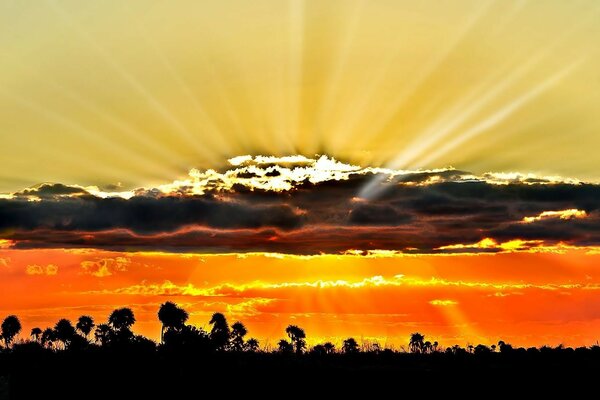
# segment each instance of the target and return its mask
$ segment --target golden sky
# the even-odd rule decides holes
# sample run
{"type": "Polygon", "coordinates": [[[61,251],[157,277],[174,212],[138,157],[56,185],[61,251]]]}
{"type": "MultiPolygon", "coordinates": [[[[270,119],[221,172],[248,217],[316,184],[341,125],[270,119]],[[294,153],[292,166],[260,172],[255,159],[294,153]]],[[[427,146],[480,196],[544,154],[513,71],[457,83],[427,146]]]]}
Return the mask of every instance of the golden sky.
{"type": "Polygon", "coordinates": [[[38,2],[4,1],[0,4],[0,160],[0,191],[8,192],[45,181],[90,185],[122,184],[126,187],[153,185],[185,175],[191,167],[204,168],[222,166],[227,158],[243,154],[324,154],[359,164],[400,168],[453,166],[477,173],[492,171],[521,171],[599,180],[596,150],[600,145],[597,117],[600,104],[599,6],[596,1],[385,1],[278,1],[87,1],[50,0],[38,2]]]}

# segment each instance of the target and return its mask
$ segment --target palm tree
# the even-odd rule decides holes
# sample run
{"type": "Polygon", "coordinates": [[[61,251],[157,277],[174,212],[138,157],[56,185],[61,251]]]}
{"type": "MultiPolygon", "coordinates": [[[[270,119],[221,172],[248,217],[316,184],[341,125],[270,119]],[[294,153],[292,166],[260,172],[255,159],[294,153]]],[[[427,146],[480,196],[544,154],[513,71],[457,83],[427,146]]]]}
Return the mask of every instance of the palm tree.
{"type": "Polygon", "coordinates": [[[66,349],[69,344],[73,339],[76,333],[75,329],[72,324],[70,320],[64,319],[60,319],[56,324],[54,330],[55,335],[55,339],[61,341],[66,349]]]}
{"type": "Polygon", "coordinates": [[[31,337],[34,341],[39,343],[43,332],[42,331],[39,327],[34,327],[31,331],[30,335],[31,337]]]}
{"type": "Polygon", "coordinates": [[[14,339],[20,332],[22,328],[21,324],[18,318],[14,315],[8,315],[4,320],[1,325],[1,329],[0,336],[4,339],[6,347],[9,348],[11,343],[14,339]]]}
{"type": "Polygon", "coordinates": [[[250,338],[246,343],[246,347],[247,351],[252,352],[257,352],[259,348],[259,342],[258,340],[254,338],[250,338]]]}
{"type": "Polygon", "coordinates": [[[344,339],[342,347],[342,351],[347,354],[356,353],[359,351],[359,346],[355,339],[353,338],[349,338],[345,340],[344,339]]]}
{"type": "Polygon", "coordinates": [[[331,354],[334,353],[335,349],[335,345],[334,344],[330,342],[327,342],[323,344],[324,349],[327,354],[331,354]]]}
{"type": "Polygon", "coordinates": [[[291,343],[295,348],[297,354],[301,354],[306,346],[306,342],[305,341],[306,335],[303,329],[295,325],[290,325],[286,328],[286,332],[290,339],[291,343]]]}
{"type": "Polygon", "coordinates": [[[100,343],[103,346],[107,346],[110,342],[112,338],[114,333],[111,327],[107,324],[99,324],[96,328],[94,335],[96,341],[100,343]]]}
{"type": "Polygon", "coordinates": [[[292,344],[284,339],[281,339],[278,343],[278,351],[281,353],[288,354],[293,352],[294,348],[293,344],[292,344]]]}
{"type": "Polygon", "coordinates": [[[227,321],[225,317],[222,313],[214,313],[209,323],[209,324],[213,325],[210,333],[210,337],[214,345],[217,350],[225,350],[229,342],[230,334],[230,330],[227,321]]]}
{"type": "Polygon", "coordinates": [[[431,342],[429,341],[425,341],[423,345],[423,352],[426,353],[431,353],[432,351],[433,346],[431,342]]]}
{"type": "Polygon", "coordinates": [[[231,328],[232,328],[231,333],[231,344],[234,351],[243,351],[244,347],[244,337],[247,333],[247,329],[242,323],[238,321],[233,324],[231,328]]]}
{"type": "Polygon", "coordinates": [[[414,353],[419,353],[423,352],[425,336],[417,332],[411,334],[409,344],[409,350],[414,353]]]}
{"type": "Polygon", "coordinates": [[[76,325],[76,329],[81,332],[84,336],[86,338],[88,337],[95,325],[92,317],[84,315],[85,316],[80,316],[76,325]]]}
{"type": "Polygon", "coordinates": [[[121,308],[113,311],[110,315],[108,321],[109,325],[114,329],[119,332],[126,331],[130,331],[131,327],[136,321],[133,311],[129,308],[121,308]]]}
{"type": "Polygon", "coordinates": [[[41,345],[47,348],[51,348],[53,345],[56,339],[55,331],[51,328],[47,328],[42,332],[41,339],[41,345]]]}
{"type": "Polygon", "coordinates": [[[164,342],[164,335],[165,331],[171,329],[179,331],[185,326],[185,322],[189,319],[189,314],[183,309],[179,307],[173,302],[168,301],[160,306],[158,313],[158,318],[162,324],[161,333],[161,342],[164,342]]]}

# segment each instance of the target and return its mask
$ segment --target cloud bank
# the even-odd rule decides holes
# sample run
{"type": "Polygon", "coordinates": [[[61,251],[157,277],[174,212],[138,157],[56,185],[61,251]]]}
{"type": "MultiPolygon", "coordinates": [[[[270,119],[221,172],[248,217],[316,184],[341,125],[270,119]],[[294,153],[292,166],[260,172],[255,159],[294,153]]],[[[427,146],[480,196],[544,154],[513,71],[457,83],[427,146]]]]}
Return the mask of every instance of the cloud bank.
{"type": "Polygon", "coordinates": [[[0,195],[0,243],[15,248],[84,247],[123,250],[155,250],[179,252],[274,252],[296,254],[342,253],[350,251],[388,250],[408,253],[492,252],[561,246],[600,247],[600,185],[581,182],[577,180],[512,173],[490,173],[479,176],[454,169],[407,171],[349,165],[324,156],[314,159],[298,156],[278,158],[265,156],[241,156],[230,160],[231,167],[224,171],[191,171],[187,178],[156,187],[109,193],[93,187],[45,183],[15,193],[0,195]],[[378,198],[358,197],[361,190],[377,181],[378,198]]]}

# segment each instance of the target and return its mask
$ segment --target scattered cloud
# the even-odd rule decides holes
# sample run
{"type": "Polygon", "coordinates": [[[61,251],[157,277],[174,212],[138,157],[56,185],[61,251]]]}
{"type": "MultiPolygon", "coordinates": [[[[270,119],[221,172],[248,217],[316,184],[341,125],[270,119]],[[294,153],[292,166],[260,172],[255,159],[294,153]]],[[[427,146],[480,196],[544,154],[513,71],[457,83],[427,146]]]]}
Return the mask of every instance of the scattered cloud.
{"type": "Polygon", "coordinates": [[[27,265],[25,271],[27,275],[39,275],[54,276],[58,274],[59,268],[57,265],[52,264],[44,265],[33,264],[31,265],[27,265]]]}
{"type": "Polygon", "coordinates": [[[82,261],[80,265],[84,273],[101,278],[110,276],[117,272],[126,272],[131,261],[128,257],[116,257],[114,258],[104,258],[92,261],[82,261]]]}

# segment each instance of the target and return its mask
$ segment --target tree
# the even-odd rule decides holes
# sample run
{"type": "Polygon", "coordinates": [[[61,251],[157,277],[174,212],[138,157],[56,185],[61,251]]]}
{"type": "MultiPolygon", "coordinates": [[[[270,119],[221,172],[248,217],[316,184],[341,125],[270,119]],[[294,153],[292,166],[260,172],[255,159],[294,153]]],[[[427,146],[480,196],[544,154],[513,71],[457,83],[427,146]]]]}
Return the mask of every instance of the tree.
{"type": "Polygon", "coordinates": [[[80,316],[76,325],[76,329],[83,334],[85,338],[87,338],[91,332],[95,325],[92,317],[84,315],[85,316],[80,316]]]}
{"type": "Polygon", "coordinates": [[[474,349],[474,354],[478,355],[490,353],[491,352],[490,348],[482,344],[478,344],[474,349]]]}
{"type": "Polygon", "coordinates": [[[222,313],[214,313],[209,323],[212,327],[210,334],[211,339],[216,350],[225,350],[229,342],[230,336],[230,330],[227,321],[225,317],[222,313]]]}
{"type": "Polygon", "coordinates": [[[426,353],[431,353],[433,348],[433,346],[431,342],[429,341],[425,341],[423,345],[423,352],[426,353]]]}
{"type": "Polygon", "coordinates": [[[281,339],[278,343],[278,351],[281,353],[285,354],[289,354],[293,352],[294,350],[294,345],[284,339],[281,339]]]}
{"type": "Polygon", "coordinates": [[[509,344],[504,342],[505,341],[500,340],[498,343],[498,347],[500,351],[500,353],[506,354],[511,352],[513,349],[512,345],[509,344]]]}
{"type": "Polygon", "coordinates": [[[425,336],[417,332],[411,334],[409,344],[409,350],[414,353],[422,353],[424,348],[424,342],[425,336]]]}
{"type": "Polygon", "coordinates": [[[55,339],[63,343],[64,347],[67,348],[72,340],[76,333],[75,329],[72,324],[70,320],[66,319],[60,319],[56,324],[54,329],[55,335],[55,339]]]}
{"type": "Polygon", "coordinates": [[[323,344],[317,344],[311,349],[310,353],[313,354],[320,356],[326,355],[327,353],[325,349],[323,344]]]}
{"type": "Polygon", "coordinates": [[[244,351],[244,337],[247,333],[247,328],[239,321],[234,323],[231,327],[231,343],[233,351],[244,351]]]}
{"type": "Polygon", "coordinates": [[[347,354],[356,353],[359,351],[359,346],[355,339],[353,338],[349,338],[345,340],[344,339],[342,347],[342,351],[347,354]]]}
{"type": "Polygon", "coordinates": [[[136,321],[133,311],[129,308],[121,308],[115,310],[111,313],[109,317],[108,322],[111,327],[118,332],[131,331],[131,327],[136,321]]]}
{"type": "Polygon", "coordinates": [[[323,344],[323,346],[327,354],[333,354],[335,350],[335,346],[334,344],[330,342],[327,342],[323,344]]]}
{"type": "Polygon", "coordinates": [[[290,325],[286,328],[286,332],[290,339],[291,343],[295,348],[297,354],[301,354],[306,346],[306,340],[305,342],[306,335],[303,329],[295,325],[290,325]]]}
{"type": "Polygon", "coordinates": [[[213,344],[207,332],[200,328],[200,329],[190,325],[184,325],[184,327],[180,330],[169,329],[165,331],[164,338],[164,348],[173,351],[189,353],[205,353],[214,349],[213,344]]]}
{"type": "Polygon", "coordinates": [[[5,342],[6,347],[9,348],[14,339],[20,332],[22,328],[21,324],[18,318],[14,315],[9,315],[3,320],[1,327],[1,331],[0,333],[2,338],[5,342]]]}
{"type": "Polygon", "coordinates": [[[114,335],[113,329],[107,324],[99,324],[96,328],[94,335],[96,341],[103,346],[109,345],[114,335]]]}
{"type": "Polygon", "coordinates": [[[43,332],[42,331],[39,327],[34,327],[31,331],[30,335],[31,337],[34,341],[39,343],[43,332]]]}
{"type": "Polygon", "coordinates": [[[189,319],[189,314],[183,309],[179,307],[173,302],[168,301],[160,306],[158,313],[158,318],[162,324],[161,333],[161,342],[164,342],[164,335],[166,330],[172,330],[181,331],[185,325],[185,322],[189,319]]]}
{"type": "Polygon", "coordinates": [[[250,338],[246,343],[246,347],[247,351],[252,352],[257,352],[259,349],[259,342],[258,340],[254,338],[250,338]]]}
{"type": "Polygon", "coordinates": [[[55,331],[51,328],[47,328],[42,332],[41,339],[41,345],[47,348],[52,348],[56,339],[55,331]]]}

